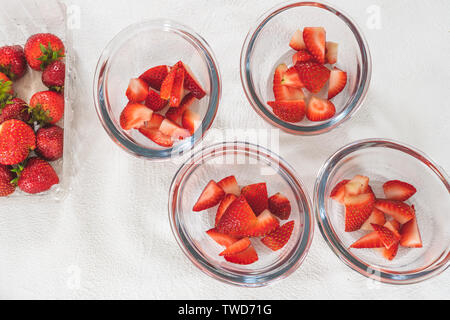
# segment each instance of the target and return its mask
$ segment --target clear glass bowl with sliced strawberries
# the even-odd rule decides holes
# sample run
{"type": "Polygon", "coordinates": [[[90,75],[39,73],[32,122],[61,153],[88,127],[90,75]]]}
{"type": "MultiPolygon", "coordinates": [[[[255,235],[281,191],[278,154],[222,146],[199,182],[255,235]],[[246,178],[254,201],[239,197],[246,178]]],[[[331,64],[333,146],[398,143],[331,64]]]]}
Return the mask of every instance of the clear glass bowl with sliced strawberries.
{"type": "Polygon", "coordinates": [[[306,257],[313,237],[314,221],[310,200],[305,187],[292,168],[280,157],[267,149],[248,143],[234,142],[216,144],[198,152],[180,168],[172,183],[169,195],[169,216],[173,233],[181,249],[192,262],[205,273],[221,281],[239,286],[254,287],[264,286],[286,277],[296,270],[306,257]]]}
{"type": "Polygon", "coordinates": [[[163,160],[175,157],[192,148],[201,140],[212,125],[218,109],[221,92],[221,80],[217,63],[211,49],[204,39],[190,29],[175,22],[167,20],[153,20],[134,24],[123,30],[107,45],[99,60],[95,76],[94,93],[97,112],[103,126],[114,142],[133,155],[154,160],[163,160]]]}
{"type": "Polygon", "coordinates": [[[318,176],[315,189],[315,210],[321,232],[326,241],[339,258],[350,267],[363,275],[382,282],[397,284],[411,284],[428,279],[444,271],[450,264],[450,225],[448,221],[448,213],[450,209],[450,183],[445,171],[423,153],[401,143],[388,140],[374,139],[355,142],[337,151],[323,166],[318,176]]]}
{"type": "Polygon", "coordinates": [[[292,134],[301,135],[315,135],[327,132],[335,128],[351,117],[361,106],[367,94],[371,77],[371,60],[368,46],[360,30],[345,13],[328,5],[315,2],[286,2],[270,10],[261,17],[250,31],[244,43],[241,54],[241,78],[243,87],[248,100],[257,113],[272,125],[292,134]]]}

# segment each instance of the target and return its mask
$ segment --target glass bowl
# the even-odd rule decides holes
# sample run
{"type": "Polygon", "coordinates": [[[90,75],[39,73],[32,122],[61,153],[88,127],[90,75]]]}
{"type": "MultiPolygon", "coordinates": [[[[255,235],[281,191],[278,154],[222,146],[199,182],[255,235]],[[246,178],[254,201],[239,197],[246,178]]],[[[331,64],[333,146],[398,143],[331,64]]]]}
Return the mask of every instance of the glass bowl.
{"type": "Polygon", "coordinates": [[[244,90],[250,104],[261,117],[274,126],[289,133],[299,135],[318,135],[329,131],[335,128],[351,117],[360,107],[365,99],[369,87],[371,76],[371,59],[368,45],[360,30],[347,14],[326,4],[317,2],[285,2],[268,11],[255,24],[248,34],[242,49],[240,67],[241,79],[244,90]],[[339,53],[337,67],[347,72],[348,78],[347,85],[343,91],[332,100],[336,108],[336,115],[328,121],[314,122],[307,120],[295,124],[286,122],[275,116],[266,102],[274,99],[273,90],[273,75],[277,65],[281,63],[292,65],[292,55],[296,52],[288,46],[294,31],[308,27],[321,26],[325,28],[327,33],[327,41],[337,42],[339,46],[339,53]]]}
{"type": "Polygon", "coordinates": [[[358,141],[344,147],[331,156],[321,169],[316,182],[314,199],[316,215],[322,235],[333,251],[340,259],[350,267],[363,275],[382,282],[394,284],[407,284],[414,283],[428,279],[444,271],[449,266],[450,256],[450,224],[447,216],[450,211],[450,183],[445,171],[437,165],[423,153],[403,144],[387,140],[374,139],[358,141]],[[401,180],[413,184],[417,189],[417,193],[406,201],[409,205],[414,204],[418,223],[424,247],[419,249],[400,248],[394,260],[390,261],[386,260],[374,249],[348,249],[352,243],[368,232],[360,231],[349,233],[344,232],[344,206],[330,199],[330,193],[336,184],[345,179],[350,179],[359,174],[364,175],[370,178],[370,183],[376,195],[384,197],[382,185],[389,180],[401,180]]]}
{"type": "Polygon", "coordinates": [[[102,53],[98,63],[94,79],[94,97],[97,113],[104,128],[113,141],[128,152],[136,156],[156,160],[164,160],[190,150],[201,140],[212,125],[217,112],[221,95],[221,80],[217,62],[207,42],[192,30],[175,22],[167,20],[152,20],[131,25],[120,32],[107,46],[102,53]],[[192,110],[198,113],[202,118],[202,124],[193,136],[176,144],[171,148],[160,147],[135,130],[127,132],[120,127],[119,120],[121,112],[128,102],[125,93],[130,79],[135,78],[150,68],[159,65],[172,65],[180,60],[189,65],[207,93],[205,97],[192,106],[192,110]]]}
{"type": "Polygon", "coordinates": [[[248,143],[235,142],[214,144],[194,154],[192,158],[180,168],[171,185],[169,196],[169,217],[174,235],[179,245],[188,258],[202,271],[214,278],[230,284],[247,287],[260,287],[286,277],[296,270],[306,257],[313,237],[314,223],[314,218],[309,197],[303,183],[298,179],[294,170],[282,159],[272,152],[262,147],[248,143]],[[234,174],[240,186],[266,181],[269,195],[280,192],[287,196],[291,203],[292,209],[291,217],[287,221],[295,220],[294,231],[288,243],[281,250],[274,252],[263,245],[259,239],[252,239],[253,245],[258,253],[259,261],[250,265],[239,265],[230,263],[218,255],[224,248],[216,244],[205,232],[214,227],[214,221],[217,207],[203,212],[193,212],[192,209],[200,193],[208,182],[212,179],[217,180],[234,174]]]}

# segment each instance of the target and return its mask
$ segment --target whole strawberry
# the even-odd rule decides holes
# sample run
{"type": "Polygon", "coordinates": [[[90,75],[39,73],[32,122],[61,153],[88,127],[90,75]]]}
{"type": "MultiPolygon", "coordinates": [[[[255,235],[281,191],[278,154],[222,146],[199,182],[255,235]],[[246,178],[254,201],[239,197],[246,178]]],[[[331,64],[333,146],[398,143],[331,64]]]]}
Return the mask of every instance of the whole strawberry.
{"type": "Polygon", "coordinates": [[[12,172],[11,171],[10,167],[2,165],[0,165],[0,197],[4,197],[8,196],[13,193],[14,193],[15,189],[15,187],[13,183],[12,182],[14,178],[14,176],[12,172]]]}
{"type": "Polygon", "coordinates": [[[24,49],[19,45],[12,46],[5,46],[0,48],[0,71],[6,74],[9,78],[13,80],[17,80],[24,76],[27,70],[27,64],[25,56],[24,49]]]}
{"type": "Polygon", "coordinates": [[[63,42],[56,36],[52,34],[48,33],[42,33],[31,36],[27,41],[25,48],[25,56],[27,61],[31,68],[38,71],[42,71],[50,64],[55,61],[60,60],[64,57],[65,52],[65,48],[63,42]]]}
{"type": "Polygon", "coordinates": [[[36,146],[36,138],[33,129],[27,124],[22,121],[13,119],[0,124],[0,164],[7,165],[15,165],[21,163],[28,157],[30,150],[34,150],[36,146]]]}
{"type": "Polygon", "coordinates": [[[37,122],[42,125],[49,124],[54,124],[58,122],[63,117],[64,113],[64,99],[62,95],[58,93],[51,91],[43,91],[37,93],[33,95],[30,101],[29,107],[31,112],[32,120],[37,122]]]}
{"type": "Polygon", "coordinates": [[[51,90],[58,92],[62,91],[64,87],[65,81],[65,66],[64,62],[58,60],[52,63],[46,67],[42,74],[42,82],[51,90]]]}
{"type": "Polygon", "coordinates": [[[54,185],[59,183],[59,179],[55,171],[51,165],[46,161],[36,157],[33,157],[28,160],[22,172],[19,173],[18,183],[18,187],[23,191],[30,194],[35,194],[47,191],[54,185]]]}
{"type": "Polygon", "coordinates": [[[36,152],[43,158],[49,161],[54,161],[60,159],[63,155],[63,148],[64,134],[63,129],[57,126],[53,125],[54,126],[44,127],[39,129],[36,134],[37,145],[36,152]]]}
{"type": "Polygon", "coordinates": [[[28,122],[30,119],[30,115],[28,112],[28,106],[25,101],[19,98],[14,98],[6,103],[4,107],[0,112],[0,124],[8,120],[15,119],[20,120],[24,122],[28,122]]]}

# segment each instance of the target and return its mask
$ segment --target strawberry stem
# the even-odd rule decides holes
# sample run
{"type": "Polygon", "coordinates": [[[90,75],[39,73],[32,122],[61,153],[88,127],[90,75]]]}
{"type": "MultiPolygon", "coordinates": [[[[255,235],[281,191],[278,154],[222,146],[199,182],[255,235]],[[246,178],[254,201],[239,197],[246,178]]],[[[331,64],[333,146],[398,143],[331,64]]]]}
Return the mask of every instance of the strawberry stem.
{"type": "Polygon", "coordinates": [[[48,109],[47,111],[43,109],[41,104],[38,104],[34,107],[30,107],[29,106],[28,111],[31,117],[30,116],[29,124],[32,124],[37,123],[42,127],[51,122],[52,121],[52,117],[50,117],[48,109]]]}
{"type": "Polygon", "coordinates": [[[40,48],[42,53],[42,55],[37,59],[42,62],[40,66],[41,70],[45,70],[45,68],[53,62],[59,60],[65,56],[66,55],[62,54],[62,50],[55,51],[52,47],[50,41],[47,48],[42,44],[40,44],[40,48]]]}

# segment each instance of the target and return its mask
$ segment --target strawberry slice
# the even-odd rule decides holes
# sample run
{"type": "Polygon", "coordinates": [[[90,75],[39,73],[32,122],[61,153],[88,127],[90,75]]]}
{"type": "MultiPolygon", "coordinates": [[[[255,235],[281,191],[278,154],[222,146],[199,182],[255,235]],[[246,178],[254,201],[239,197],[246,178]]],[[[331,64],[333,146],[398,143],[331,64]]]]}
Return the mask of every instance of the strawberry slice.
{"type": "Polygon", "coordinates": [[[241,193],[246,199],[256,216],[257,216],[262,212],[268,208],[268,196],[266,183],[258,183],[256,184],[249,185],[242,188],[241,193]]]}
{"type": "Polygon", "coordinates": [[[386,227],[374,224],[371,224],[374,229],[378,234],[384,246],[389,250],[396,243],[400,240],[392,231],[387,228],[386,227]]]}
{"type": "Polygon", "coordinates": [[[126,95],[130,102],[143,102],[147,97],[149,92],[149,88],[148,84],[144,81],[140,79],[131,79],[129,83],[129,85],[126,91],[126,95]]]}
{"type": "Polygon", "coordinates": [[[377,248],[378,251],[388,260],[392,261],[396,256],[398,252],[399,244],[398,242],[397,242],[393,244],[390,249],[384,248],[377,248]]]}
{"type": "MultiPolygon", "coordinates": [[[[383,226],[387,228],[394,233],[395,237],[399,239],[401,238],[400,231],[401,225],[395,220],[390,220],[392,221],[387,221],[383,226]]],[[[381,225],[380,223],[379,225],[381,225]]]]}
{"type": "Polygon", "coordinates": [[[169,72],[169,67],[166,65],[161,65],[152,68],[143,73],[139,78],[140,79],[144,80],[148,85],[154,89],[159,90],[161,89],[161,86],[164,80],[167,76],[169,72]]]}
{"type": "Polygon", "coordinates": [[[203,88],[200,83],[194,75],[190,69],[188,65],[184,64],[183,62],[179,62],[179,65],[184,69],[185,73],[184,88],[192,93],[199,100],[203,98],[206,94],[205,90],[203,88]]]}
{"type": "Polygon", "coordinates": [[[182,127],[189,131],[189,132],[192,136],[199,127],[200,127],[201,123],[201,119],[199,115],[191,110],[187,109],[184,113],[182,117],[182,127]]]}
{"type": "Polygon", "coordinates": [[[153,111],[144,105],[137,103],[129,103],[122,112],[120,116],[120,124],[123,130],[129,130],[133,128],[137,129],[141,127],[148,121],[152,118],[153,111]]]}
{"type": "Polygon", "coordinates": [[[164,134],[168,136],[170,136],[175,139],[183,140],[183,139],[188,137],[191,136],[191,135],[187,129],[182,128],[168,119],[164,119],[160,126],[159,130],[164,134]]]}
{"type": "Polygon", "coordinates": [[[241,195],[233,202],[229,206],[218,223],[217,228],[219,232],[228,234],[236,236],[249,236],[248,231],[253,228],[257,221],[257,219],[253,211],[243,195],[241,195]]]}
{"type": "Polygon", "coordinates": [[[374,231],[364,236],[355,242],[351,245],[351,248],[361,249],[366,248],[384,248],[384,245],[378,233],[379,232],[374,231]]]}
{"type": "Polygon", "coordinates": [[[182,117],[185,111],[193,104],[196,99],[194,95],[190,92],[185,96],[181,102],[179,107],[173,107],[169,108],[165,115],[168,119],[175,123],[179,125],[182,125],[182,117]]]}
{"type": "Polygon", "coordinates": [[[218,185],[228,194],[233,194],[237,197],[240,196],[241,193],[240,188],[235,177],[236,176],[228,176],[218,182],[218,185]]]}
{"type": "Polygon", "coordinates": [[[347,83],[347,73],[335,67],[331,72],[330,75],[329,85],[328,92],[328,99],[332,99],[333,98],[341,92],[345,87],[347,83]]]}
{"type": "Polygon", "coordinates": [[[153,113],[153,114],[150,121],[146,122],[143,128],[152,129],[159,129],[161,125],[165,118],[161,115],[156,113],[153,113]]]}
{"type": "Polygon", "coordinates": [[[219,254],[220,256],[231,255],[237,254],[247,249],[251,244],[251,242],[249,238],[247,237],[244,238],[239,240],[234,243],[228,247],[222,252],[219,254]]]}
{"type": "Polygon", "coordinates": [[[334,104],[330,101],[313,96],[310,100],[307,107],[306,114],[307,118],[311,121],[323,121],[327,120],[331,118],[335,115],[336,111],[334,104]]]}
{"type": "Polygon", "coordinates": [[[401,224],[405,224],[406,223],[415,217],[415,211],[413,207],[411,207],[403,202],[395,200],[390,200],[378,199],[375,203],[375,207],[393,218],[401,224]]]}
{"type": "Polygon", "coordinates": [[[422,248],[423,245],[418,226],[416,219],[414,218],[406,223],[401,227],[400,234],[401,234],[400,245],[404,247],[415,248],[422,248]]]}
{"type": "Polygon", "coordinates": [[[286,197],[280,193],[277,193],[269,198],[268,203],[270,212],[277,217],[282,220],[286,220],[290,217],[291,211],[291,206],[290,202],[287,197],[286,197]]]}
{"type": "MultiPolygon", "coordinates": [[[[215,181],[211,180],[202,192],[193,208],[193,212],[199,212],[213,207],[219,204],[225,195],[224,191],[219,187],[215,181]]],[[[220,232],[223,230],[217,230],[220,232]]]]}
{"type": "Polygon", "coordinates": [[[417,190],[414,186],[405,182],[397,180],[393,180],[385,183],[383,186],[384,193],[387,199],[394,200],[405,201],[415,194],[417,190]]]}
{"type": "Polygon", "coordinates": [[[308,50],[314,57],[317,62],[324,64],[325,62],[326,35],[324,27],[306,27],[303,31],[303,37],[305,45],[308,50]]]}
{"type": "Polygon", "coordinates": [[[298,51],[304,49],[306,49],[306,46],[304,42],[303,32],[300,30],[296,30],[293,35],[290,41],[289,46],[293,49],[298,51]]]}
{"type": "Polygon", "coordinates": [[[276,101],[287,100],[300,100],[304,99],[304,95],[301,89],[293,88],[283,85],[282,86],[282,81],[284,76],[288,69],[286,64],[280,64],[276,69],[274,75],[273,84],[273,88],[274,96],[276,101]]]}
{"type": "Polygon", "coordinates": [[[220,245],[227,247],[229,247],[234,243],[240,240],[238,239],[240,238],[233,237],[229,235],[224,234],[217,231],[218,230],[214,228],[212,229],[211,229],[206,232],[214,241],[220,245]]]}
{"type": "Polygon", "coordinates": [[[179,107],[182,100],[183,95],[184,91],[184,83],[185,73],[183,68],[177,68],[176,70],[174,79],[171,92],[170,101],[170,106],[173,107],[179,107]]]}
{"type": "Polygon", "coordinates": [[[338,53],[338,44],[334,42],[326,42],[326,50],[325,62],[331,64],[333,64],[337,63],[338,53]]]}
{"type": "Polygon", "coordinates": [[[305,62],[312,61],[313,61],[314,58],[313,57],[307,50],[303,49],[301,49],[293,55],[292,59],[294,67],[297,63],[305,62]]]}
{"type": "Polygon", "coordinates": [[[145,104],[146,106],[154,111],[159,111],[163,109],[167,105],[167,101],[161,98],[159,94],[153,90],[149,90],[149,92],[147,97],[145,100],[145,104]]]}
{"type": "Polygon", "coordinates": [[[151,140],[155,143],[163,147],[172,147],[173,145],[173,141],[171,137],[162,133],[161,131],[155,128],[149,128],[145,126],[140,128],[139,127],[139,132],[151,140]]]}
{"type": "Polygon", "coordinates": [[[237,196],[236,195],[227,193],[223,199],[222,200],[218,208],[215,219],[215,226],[217,227],[218,224],[221,218],[230,205],[237,199],[237,196]]]}
{"type": "Polygon", "coordinates": [[[375,201],[375,197],[373,193],[366,193],[361,195],[353,196],[344,196],[344,202],[346,210],[345,215],[345,231],[348,232],[359,230],[364,223],[369,217],[373,210],[375,201]]]}
{"type": "Polygon", "coordinates": [[[351,196],[367,193],[369,190],[369,178],[365,176],[359,175],[357,175],[345,185],[345,194],[351,196]]]}
{"type": "Polygon", "coordinates": [[[239,253],[232,255],[228,255],[224,256],[225,260],[232,263],[243,265],[248,265],[258,261],[258,256],[256,251],[252,245],[250,245],[247,249],[239,253]]]}
{"type": "Polygon", "coordinates": [[[277,218],[268,210],[264,210],[257,218],[256,224],[248,231],[248,236],[257,237],[264,236],[270,233],[279,227],[279,222],[277,218]]]}
{"type": "Polygon", "coordinates": [[[361,227],[361,230],[374,231],[373,227],[370,225],[373,223],[379,225],[384,225],[386,222],[385,216],[383,212],[375,208],[374,208],[371,214],[361,227]]]}
{"type": "Polygon", "coordinates": [[[282,120],[288,122],[294,123],[299,122],[304,119],[306,111],[306,106],[304,100],[281,100],[279,101],[268,101],[268,105],[272,107],[275,115],[282,120]]]}
{"type": "Polygon", "coordinates": [[[321,64],[316,62],[302,62],[296,64],[295,67],[299,74],[301,80],[304,85],[307,89],[313,93],[318,93],[324,86],[330,77],[330,70],[321,64]]]}
{"type": "Polygon", "coordinates": [[[265,245],[272,250],[275,251],[279,250],[285,246],[288,242],[292,234],[294,227],[294,221],[290,221],[285,224],[284,225],[279,227],[275,230],[260,240],[264,243],[263,244],[265,245]]]}
{"type": "Polygon", "coordinates": [[[346,184],[351,180],[344,180],[340,182],[333,188],[333,189],[330,194],[330,198],[342,204],[344,204],[345,190],[345,188],[346,184]]]}
{"type": "Polygon", "coordinates": [[[284,74],[281,81],[281,85],[287,86],[289,87],[296,88],[300,89],[304,87],[297,70],[295,67],[290,67],[284,74]]]}
{"type": "Polygon", "coordinates": [[[173,84],[174,84],[175,78],[177,72],[178,66],[178,64],[177,64],[171,68],[170,71],[164,80],[161,85],[160,93],[160,97],[165,100],[169,100],[171,96],[173,84]]]}

